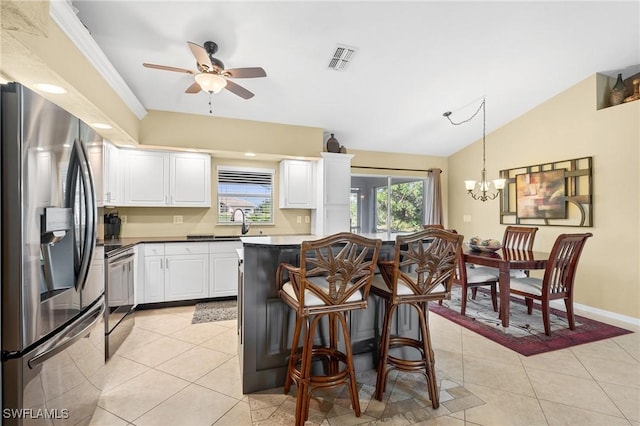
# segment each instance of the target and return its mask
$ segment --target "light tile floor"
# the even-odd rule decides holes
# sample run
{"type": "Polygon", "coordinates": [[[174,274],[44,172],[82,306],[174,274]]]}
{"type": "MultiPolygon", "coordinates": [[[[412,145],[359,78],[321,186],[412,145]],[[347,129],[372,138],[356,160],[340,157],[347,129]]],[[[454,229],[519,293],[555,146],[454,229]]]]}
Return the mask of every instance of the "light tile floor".
{"type": "MultiPolygon", "coordinates": [[[[432,313],[430,319],[441,398],[441,408],[432,410],[419,376],[395,375],[388,384],[384,403],[372,398],[375,385],[375,370],[358,373],[362,414],[359,419],[352,413],[347,391],[326,392],[313,401],[308,424],[345,425],[380,423],[395,425],[417,424],[422,425],[640,425],[640,330],[626,324],[614,324],[636,331],[629,335],[530,357],[524,357],[432,313]]],[[[283,395],[281,388],[248,395],[242,395],[236,340],[236,321],[229,321],[191,325],[194,306],[138,311],[134,330],[105,368],[106,385],[90,425],[106,426],[113,425],[293,425],[295,407],[294,386],[290,396],[283,395]]]]}

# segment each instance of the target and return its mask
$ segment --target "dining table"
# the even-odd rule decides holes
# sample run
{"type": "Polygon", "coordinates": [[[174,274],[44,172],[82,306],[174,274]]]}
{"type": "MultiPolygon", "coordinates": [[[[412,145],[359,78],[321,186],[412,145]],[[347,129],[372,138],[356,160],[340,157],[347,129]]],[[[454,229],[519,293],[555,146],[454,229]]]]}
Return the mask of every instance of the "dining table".
{"type": "Polygon", "coordinates": [[[528,270],[545,269],[549,258],[549,253],[544,252],[505,248],[501,248],[495,251],[484,251],[472,248],[465,244],[462,249],[464,262],[479,265],[491,267],[495,268],[499,270],[499,282],[498,282],[500,298],[499,307],[499,313],[503,328],[509,327],[509,312],[511,270],[528,270]]]}

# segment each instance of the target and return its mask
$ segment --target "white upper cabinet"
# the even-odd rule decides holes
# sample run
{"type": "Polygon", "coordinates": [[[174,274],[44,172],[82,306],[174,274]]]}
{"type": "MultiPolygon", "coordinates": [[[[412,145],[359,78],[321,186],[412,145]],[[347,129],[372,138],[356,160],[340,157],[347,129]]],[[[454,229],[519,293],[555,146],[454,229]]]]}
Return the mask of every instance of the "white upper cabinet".
{"type": "Polygon", "coordinates": [[[279,189],[279,208],[286,208],[310,209],[315,207],[315,184],[313,163],[308,161],[294,160],[284,160],[280,162],[279,189]]]}
{"type": "Polygon", "coordinates": [[[193,206],[198,207],[210,207],[211,203],[211,187],[210,164],[210,157],[206,155],[194,153],[170,153],[170,198],[171,205],[187,207],[193,206]]]}
{"type": "Polygon", "coordinates": [[[125,169],[125,196],[124,205],[131,206],[171,206],[194,207],[210,207],[210,187],[211,183],[210,170],[210,158],[207,154],[187,153],[177,153],[160,151],[126,150],[125,169]]]}
{"type": "Polygon", "coordinates": [[[169,205],[169,159],[168,153],[159,151],[126,150],[125,171],[125,205],[134,206],[165,206],[169,205]]]}
{"type": "Polygon", "coordinates": [[[123,171],[119,159],[119,148],[108,142],[105,141],[99,144],[92,144],[88,146],[87,150],[92,170],[97,204],[99,207],[106,206],[116,206],[121,204],[122,200],[122,177],[123,171]]]}
{"type": "Polygon", "coordinates": [[[105,141],[104,146],[103,193],[104,206],[116,206],[122,203],[122,197],[123,193],[122,186],[123,181],[122,176],[123,176],[119,154],[120,152],[119,148],[112,144],[105,141]]]}

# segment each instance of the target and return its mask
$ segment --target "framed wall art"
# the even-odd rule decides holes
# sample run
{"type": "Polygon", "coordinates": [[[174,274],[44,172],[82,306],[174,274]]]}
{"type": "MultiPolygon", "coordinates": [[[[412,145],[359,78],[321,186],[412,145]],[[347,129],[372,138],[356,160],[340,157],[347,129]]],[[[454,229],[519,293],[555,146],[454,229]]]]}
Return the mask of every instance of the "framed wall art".
{"type": "Polygon", "coordinates": [[[592,178],[592,156],[574,159],[519,167],[500,171],[500,177],[506,180],[505,187],[500,196],[500,224],[593,227],[592,178]]]}

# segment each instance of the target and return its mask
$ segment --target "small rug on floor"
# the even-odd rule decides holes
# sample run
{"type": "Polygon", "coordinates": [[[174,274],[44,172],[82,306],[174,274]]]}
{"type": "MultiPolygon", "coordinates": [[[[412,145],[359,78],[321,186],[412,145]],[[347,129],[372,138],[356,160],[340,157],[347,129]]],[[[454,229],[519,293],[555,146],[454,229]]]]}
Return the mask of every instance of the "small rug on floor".
{"type": "Polygon", "coordinates": [[[545,336],[542,317],[539,304],[534,304],[534,312],[529,316],[523,298],[512,297],[510,305],[510,326],[505,329],[498,318],[498,313],[493,311],[490,294],[488,290],[478,288],[476,300],[471,299],[471,291],[469,291],[465,317],[460,314],[461,294],[461,287],[454,284],[451,300],[445,300],[442,305],[431,303],[429,307],[431,311],[519,353],[528,356],[569,347],[631,333],[632,331],[610,325],[583,317],[575,315],[576,326],[574,330],[569,329],[564,310],[551,308],[550,316],[551,330],[551,336],[545,336]]]}
{"type": "Polygon", "coordinates": [[[225,301],[217,301],[198,303],[195,305],[195,309],[192,321],[192,324],[205,323],[209,322],[229,320],[237,318],[237,300],[227,300],[225,301]]]}

